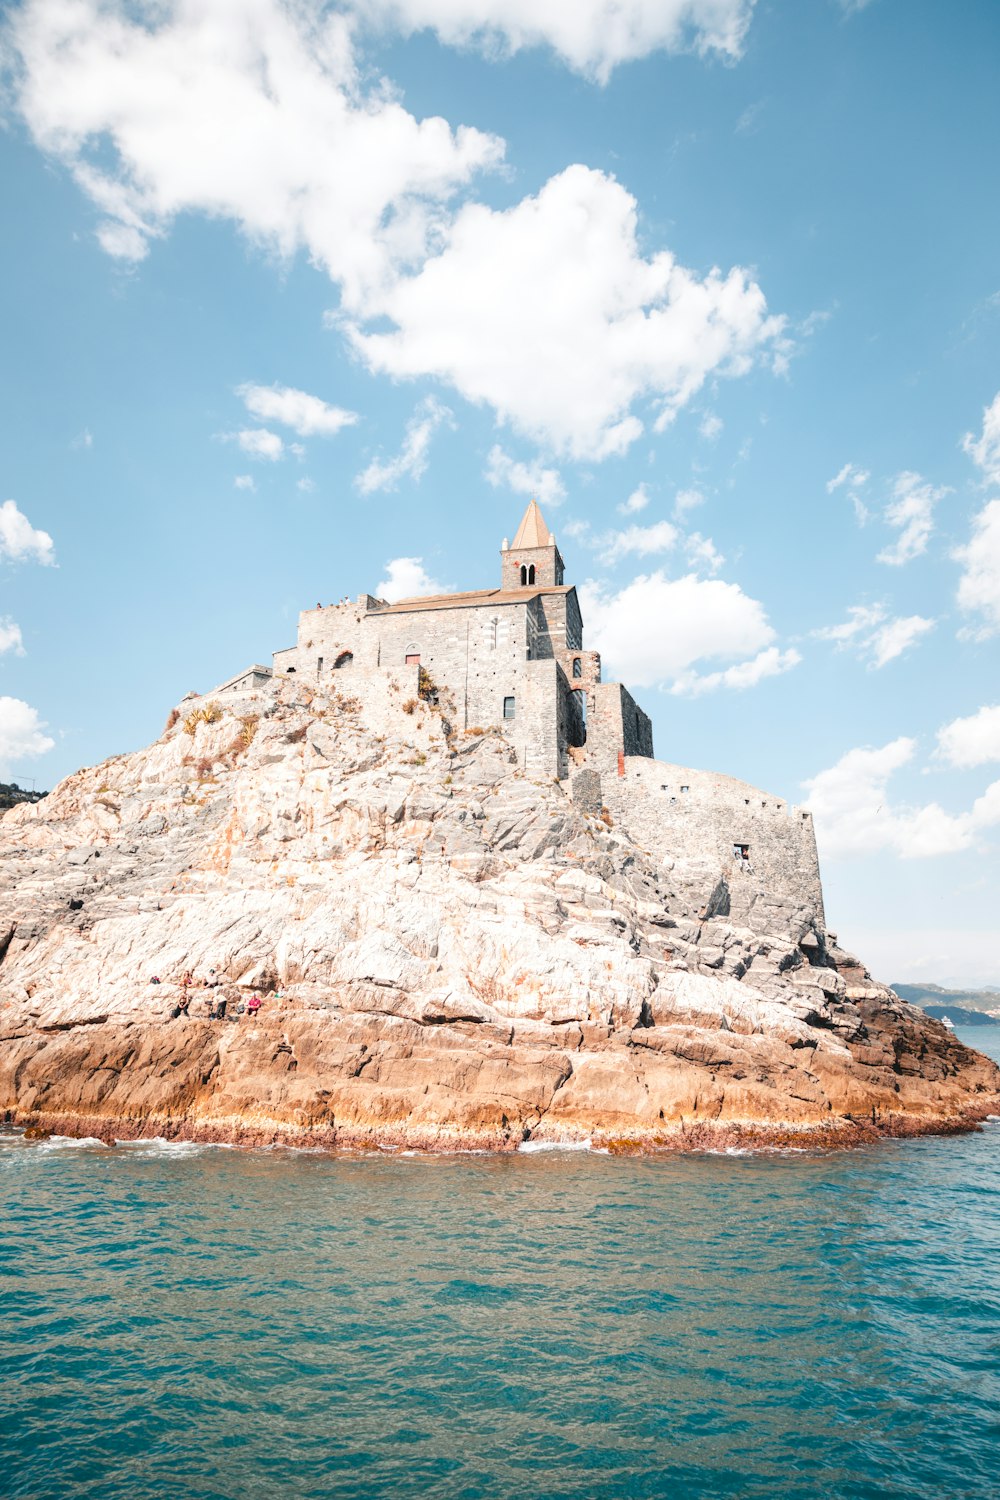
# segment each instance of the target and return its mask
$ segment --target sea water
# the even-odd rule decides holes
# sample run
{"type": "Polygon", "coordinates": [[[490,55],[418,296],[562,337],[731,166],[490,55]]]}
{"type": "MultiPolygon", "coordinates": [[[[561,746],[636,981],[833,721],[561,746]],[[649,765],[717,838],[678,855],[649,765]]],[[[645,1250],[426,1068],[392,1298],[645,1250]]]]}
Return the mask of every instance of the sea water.
{"type": "MultiPolygon", "coordinates": [[[[508,1157],[348,1156],[142,1143],[124,1146],[4,1138],[0,1144],[0,1489],[4,1500],[309,1500],[313,1497],[853,1497],[995,1497],[1000,1489],[1000,1121],[969,1137],[895,1142],[851,1152],[618,1158],[583,1152],[534,1152],[508,1157]]],[[[969,1043],[1000,1054],[1000,1029],[963,1033],[969,1043]]]]}

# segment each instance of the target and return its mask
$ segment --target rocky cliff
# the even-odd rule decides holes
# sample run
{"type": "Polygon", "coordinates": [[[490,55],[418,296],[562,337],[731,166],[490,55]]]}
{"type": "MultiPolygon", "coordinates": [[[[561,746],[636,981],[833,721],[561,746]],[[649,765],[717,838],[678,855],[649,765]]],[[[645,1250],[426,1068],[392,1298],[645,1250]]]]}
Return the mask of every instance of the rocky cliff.
{"type": "Polygon", "coordinates": [[[810,912],[765,891],[742,927],[719,915],[718,874],[655,860],[608,820],[576,809],[561,785],[525,778],[499,734],[453,733],[442,708],[399,702],[397,736],[371,734],[359,702],[335,693],[324,696],[286,679],[231,704],[183,704],[155,745],[69,777],[42,802],[17,806],[0,817],[0,1110],[18,1122],[66,1133],[349,1145],[512,1148],[525,1140],[588,1139],[617,1148],[860,1138],[967,1126],[1000,1105],[999,1070],[883,986],[830,940],[810,912]]]}

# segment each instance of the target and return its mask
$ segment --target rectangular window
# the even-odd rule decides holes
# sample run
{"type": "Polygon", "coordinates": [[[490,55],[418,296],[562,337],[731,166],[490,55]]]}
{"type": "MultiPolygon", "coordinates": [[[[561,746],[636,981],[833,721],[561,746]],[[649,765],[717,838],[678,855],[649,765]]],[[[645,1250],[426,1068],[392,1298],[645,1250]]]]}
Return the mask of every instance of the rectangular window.
{"type": "Polygon", "coordinates": [[[420,665],[420,653],[410,653],[405,655],[405,664],[410,665],[420,665]]]}
{"type": "Polygon", "coordinates": [[[503,716],[505,720],[513,720],[515,717],[515,698],[512,696],[506,696],[503,701],[503,716]]]}
{"type": "Polygon", "coordinates": [[[322,671],[324,658],[321,655],[318,659],[317,669],[319,673],[322,671]]]}

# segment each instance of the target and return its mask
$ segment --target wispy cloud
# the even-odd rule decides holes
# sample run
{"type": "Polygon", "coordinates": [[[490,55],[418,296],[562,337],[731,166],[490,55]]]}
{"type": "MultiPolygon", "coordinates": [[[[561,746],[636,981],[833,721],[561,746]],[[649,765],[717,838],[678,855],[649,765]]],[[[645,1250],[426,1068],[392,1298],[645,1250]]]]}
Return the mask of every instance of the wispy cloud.
{"type": "Polygon", "coordinates": [[[934,511],[936,506],[950,491],[949,487],[935,486],[923,480],[919,474],[907,471],[900,474],[894,482],[892,500],[883,511],[883,518],[887,525],[897,529],[898,535],[894,541],[877,554],[877,561],[892,566],[902,566],[925,552],[934,529],[934,511]]]}
{"type": "Polygon", "coordinates": [[[247,383],[240,386],[237,393],[243,400],[249,412],[263,422],[275,422],[291,428],[300,436],[332,436],[359,421],[357,413],[327,403],[315,396],[298,389],[279,385],[265,386],[247,383]]]}
{"type": "Polygon", "coordinates": [[[532,496],[542,503],[553,506],[560,505],[565,497],[565,487],[559,471],[536,462],[528,463],[515,459],[497,443],[490,449],[484,476],[493,488],[507,488],[516,493],[532,496]]]}
{"type": "Polygon", "coordinates": [[[455,425],[452,411],[431,395],[420,402],[406,427],[403,446],[398,455],[390,460],[373,459],[356,478],[355,483],[362,494],[395,489],[403,478],[408,478],[417,483],[426,470],[431,441],[435,432],[442,424],[455,425]]]}
{"type": "Polygon", "coordinates": [[[867,605],[856,605],[848,608],[846,620],[837,625],[820,628],[813,632],[816,638],[832,642],[840,648],[850,648],[873,669],[881,668],[902,655],[934,628],[936,621],[917,615],[902,617],[890,617],[887,606],[881,603],[867,605]]]}

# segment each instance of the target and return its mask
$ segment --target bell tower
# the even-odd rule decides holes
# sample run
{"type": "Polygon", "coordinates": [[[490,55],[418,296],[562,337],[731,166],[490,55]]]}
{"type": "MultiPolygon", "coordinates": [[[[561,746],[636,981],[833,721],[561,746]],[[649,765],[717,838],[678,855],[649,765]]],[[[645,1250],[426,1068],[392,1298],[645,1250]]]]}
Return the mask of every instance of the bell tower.
{"type": "Polygon", "coordinates": [[[505,591],[530,590],[563,585],[564,563],[553,536],[548,529],[536,500],[532,498],[520,523],[512,544],[508,547],[505,539],[501,552],[501,588],[505,591]]]}

